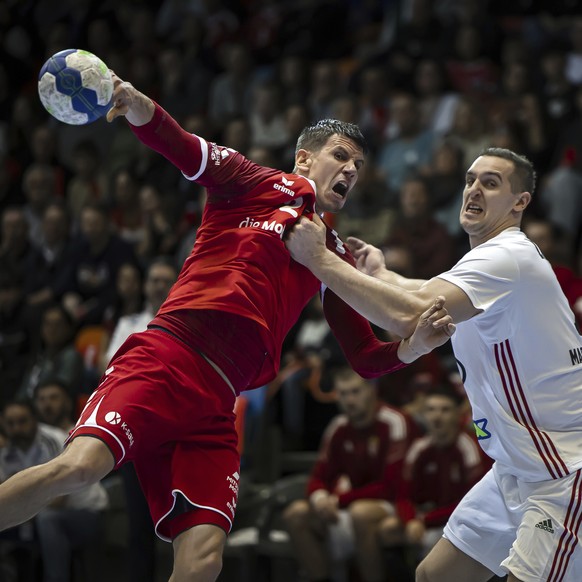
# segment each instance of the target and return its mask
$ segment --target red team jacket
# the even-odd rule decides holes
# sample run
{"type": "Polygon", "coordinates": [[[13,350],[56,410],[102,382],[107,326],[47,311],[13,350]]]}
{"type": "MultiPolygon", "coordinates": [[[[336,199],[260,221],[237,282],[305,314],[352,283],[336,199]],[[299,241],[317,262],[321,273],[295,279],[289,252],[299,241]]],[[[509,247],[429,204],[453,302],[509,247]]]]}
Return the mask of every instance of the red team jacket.
{"type": "Polygon", "coordinates": [[[318,490],[323,489],[338,496],[339,507],[344,508],[357,499],[385,499],[391,501],[396,501],[401,479],[403,459],[411,440],[416,434],[415,426],[409,416],[390,406],[381,403],[378,408],[374,422],[364,429],[359,429],[350,424],[346,416],[341,415],[332,420],[324,433],[317,461],[311,473],[307,488],[307,496],[318,490]]]}
{"type": "MultiPolygon", "coordinates": [[[[154,117],[147,125],[131,128],[141,141],[166,157],[189,178],[206,187],[208,198],[193,250],[185,262],[177,280],[153,323],[166,327],[190,345],[206,354],[223,370],[238,392],[263,385],[273,379],[278,371],[283,340],[312,296],[320,289],[320,283],[308,269],[291,259],[283,240],[285,233],[303,213],[309,217],[314,211],[315,195],[314,184],[304,177],[257,165],[232,149],[216,145],[186,132],[157,104],[154,117]]],[[[367,322],[327,288],[323,303],[325,315],[351,366],[364,377],[376,377],[404,366],[397,357],[398,343],[380,342],[367,322]]],[[[327,246],[353,265],[354,260],[334,230],[328,228],[327,246]]]]}

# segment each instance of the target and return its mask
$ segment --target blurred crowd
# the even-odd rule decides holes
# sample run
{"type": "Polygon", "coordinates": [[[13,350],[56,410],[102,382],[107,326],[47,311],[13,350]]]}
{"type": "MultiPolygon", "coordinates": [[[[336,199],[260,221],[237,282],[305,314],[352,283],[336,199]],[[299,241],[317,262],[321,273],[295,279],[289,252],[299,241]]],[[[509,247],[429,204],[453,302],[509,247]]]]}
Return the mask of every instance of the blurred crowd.
{"type": "MultiPolygon", "coordinates": [[[[457,221],[465,170],[485,146],[508,147],[534,161],[540,184],[523,228],[550,261],[578,319],[582,316],[582,127],[582,15],[501,13],[498,2],[475,0],[179,0],[114,2],[110,0],[5,0],[0,6],[0,405],[36,397],[46,385],[60,386],[72,401],[71,421],[94,389],[123,330],[142,326],[161,303],[194,242],[205,199],[204,189],[186,179],[163,158],[138,143],[123,120],[74,127],[59,123],[44,111],[37,96],[37,74],[47,57],[66,48],[83,48],[96,54],[117,74],[160,103],[189,131],[237,150],[258,163],[291,172],[297,135],[305,125],[328,116],[358,124],[367,138],[371,152],[342,215],[328,217],[343,238],[353,234],[382,248],[389,268],[412,278],[429,278],[449,268],[469,248],[457,221]]],[[[249,397],[243,409],[249,418],[279,426],[282,450],[316,450],[328,422],[338,413],[333,377],[346,362],[326,323],[316,297],[287,339],[279,379],[249,397]]],[[[411,416],[423,433],[425,397],[436,386],[450,384],[462,398],[463,392],[450,351],[446,348],[377,383],[382,400],[411,416]]],[[[250,420],[244,427],[246,463],[252,464],[251,444],[258,424],[250,420]]]]}

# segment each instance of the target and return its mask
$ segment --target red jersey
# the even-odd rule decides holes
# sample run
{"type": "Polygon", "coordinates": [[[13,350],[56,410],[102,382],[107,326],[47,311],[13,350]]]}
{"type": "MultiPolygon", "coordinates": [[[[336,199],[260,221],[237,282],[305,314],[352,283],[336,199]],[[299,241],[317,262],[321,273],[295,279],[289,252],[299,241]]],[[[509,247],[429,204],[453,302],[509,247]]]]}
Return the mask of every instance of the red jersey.
{"type": "MultiPolygon", "coordinates": [[[[208,198],[195,244],[154,323],[168,328],[186,342],[207,355],[222,369],[237,391],[261,386],[273,379],[278,371],[283,340],[312,296],[318,291],[321,285],[308,269],[291,259],[283,241],[283,235],[302,214],[310,215],[314,212],[315,185],[305,177],[259,166],[232,149],[216,145],[186,132],[160,107],[156,106],[153,119],[145,126],[131,128],[140,140],[166,157],[188,177],[206,187],[208,198]]],[[[379,342],[367,322],[327,289],[324,299],[325,314],[352,367],[365,377],[378,376],[403,366],[396,354],[398,344],[379,342]]],[[[353,265],[353,259],[334,230],[328,229],[327,246],[353,265]]]]}
{"type": "Polygon", "coordinates": [[[411,421],[404,413],[382,403],[378,408],[375,420],[370,426],[362,429],[355,428],[344,415],[340,415],[333,420],[324,433],[318,459],[312,471],[307,488],[308,496],[321,488],[338,495],[340,507],[345,507],[356,499],[373,498],[395,501],[400,479],[403,460],[411,439],[411,421]]]}
{"type": "Polygon", "coordinates": [[[460,432],[455,442],[447,447],[437,447],[432,441],[430,436],[421,437],[413,442],[405,458],[401,490],[399,494],[398,511],[401,518],[404,523],[413,518],[421,518],[427,527],[443,526],[458,503],[475,483],[480,480],[492,463],[484,454],[473,437],[465,432],[460,432]]]}

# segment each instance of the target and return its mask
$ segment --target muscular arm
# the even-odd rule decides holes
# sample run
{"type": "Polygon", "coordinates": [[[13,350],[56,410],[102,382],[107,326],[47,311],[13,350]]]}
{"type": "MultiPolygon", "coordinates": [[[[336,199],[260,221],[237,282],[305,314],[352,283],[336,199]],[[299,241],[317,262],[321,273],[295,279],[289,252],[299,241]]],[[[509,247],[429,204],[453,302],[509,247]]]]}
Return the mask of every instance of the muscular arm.
{"type": "Polygon", "coordinates": [[[286,243],[294,259],[308,267],[320,280],[369,321],[402,337],[409,337],[413,332],[423,312],[428,308],[435,297],[440,295],[445,297],[447,310],[455,323],[465,321],[479,312],[472,304],[467,295],[458,287],[442,279],[434,278],[428,281],[416,290],[408,290],[362,273],[346,263],[325,247],[324,226],[319,217],[315,216],[313,221],[303,217],[295,226],[286,243]]]}

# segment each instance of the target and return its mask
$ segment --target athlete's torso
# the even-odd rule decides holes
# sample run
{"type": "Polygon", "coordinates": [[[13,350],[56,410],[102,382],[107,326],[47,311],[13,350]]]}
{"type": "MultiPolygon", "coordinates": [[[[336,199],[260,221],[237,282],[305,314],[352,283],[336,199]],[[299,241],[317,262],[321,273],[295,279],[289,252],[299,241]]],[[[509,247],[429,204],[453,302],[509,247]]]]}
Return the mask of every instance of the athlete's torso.
{"type": "Polygon", "coordinates": [[[441,277],[463,288],[476,307],[484,311],[458,326],[452,341],[462,378],[472,406],[474,421],[480,443],[488,455],[497,461],[500,469],[514,474],[527,481],[537,481],[564,476],[582,465],[582,343],[574,323],[574,318],[549,263],[523,233],[516,229],[508,229],[493,239],[473,249],[454,267],[441,277]]]}

